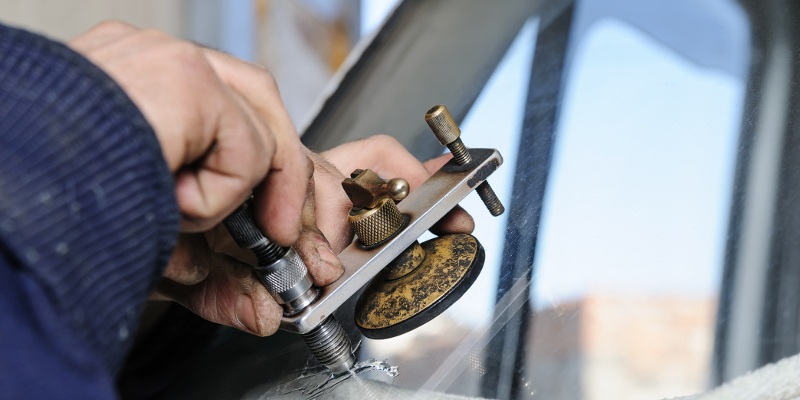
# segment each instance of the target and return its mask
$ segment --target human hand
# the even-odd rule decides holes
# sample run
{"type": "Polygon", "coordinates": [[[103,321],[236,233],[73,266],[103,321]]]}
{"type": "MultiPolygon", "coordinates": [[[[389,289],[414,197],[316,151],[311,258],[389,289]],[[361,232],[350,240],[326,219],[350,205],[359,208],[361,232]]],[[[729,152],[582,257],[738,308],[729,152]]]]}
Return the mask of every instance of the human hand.
{"type": "MultiPolygon", "coordinates": [[[[306,153],[315,162],[314,177],[316,189],[315,201],[317,222],[320,232],[331,241],[333,251],[337,254],[352,242],[354,234],[347,220],[347,216],[352,204],[341,186],[341,181],[355,169],[370,169],[387,179],[399,177],[407,180],[412,192],[453,156],[447,154],[422,163],[411,154],[393,136],[377,135],[369,138],[343,144],[320,154],[306,153]]],[[[474,228],[474,222],[469,214],[458,205],[430,229],[434,234],[457,233],[471,233],[474,228]]]]}
{"type": "MultiPolygon", "coordinates": [[[[278,328],[283,311],[259,280],[252,267],[257,261],[253,251],[239,248],[223,224],[206,233],[205,238],[183,235],[181,245],[171,261],[152,299],[168,299],[177,301],[206,319],[262,336],[272,334],[278,328]]],[[[302,215],[303,229],[299,240],[293,247],[304,262],[312,278],[315,287],[323,287],[333,282],[343,274],[344,267],[332,251],[329,244],[316,227],[314,209],[314,181],[312,177],[308,185],[308,194],[302,215]]]]}
{"type": "Polygon", "coordinates": [[[256,277],[251,267],[232,257],[211,250],[228,234],[217,224],[254,192],[256,214],[259,224],[270,239],[284,247],[295,243],[307,218],[303,216],[307,186],[313,165],[305,156],[302,145],[279,95],[275,81],[265,69],[224,54],[173,38],[161,32],[136,28],[120,22],[105,22],[72,40],[67,45],[86,57],[112,77],[125,91],[154,129],[167,164],[175,176],[177,201],[181,211],[181,231],[207,234],[180,234],[175,252],[152,298],[175,300],[208,320],[232,326],[260,335],[266,335],[276,331],[282,311],[256,277]]]}
{"type": "Polygon", "coordinates": [[[295,129],[279,95],[275,81],[266,69],[153,30],[142,30],[120,22],[105,22],[67,43],[110,75],[125,91],[142,112],[155,131],[168,166],[175,175],[177,200],[182,214],[181,231],[204,232],[217,224],[243,202],[255,188],[257,219],[267,236],[280,245],[289,246],[298,239],[301,226],[301,212],[311,171],[295,129]]]}
{"type": "MultiPolygon", "coordinates": [[[[388,136],[375,136],[367,139],[344,144],[321,154],[306,151],[307,156],[314,161],[314,171],[303,212],[303,229],[294,249],[304,261],[317,286],[324,286],[333,282],[345,271],[336,255],[352,242],[353,233],[347,220],[347,215],[352,204],[340,185],[346,174],[357,168],[370,168],[385,177],[401,177],[407,180],[412,191],[451,158],[449,154],[420,164],[397,140],[388,136]]],[[[155,295],[157,299],[165,294],[209,319],[253,333],[267,335],[275,331],[279,324],[282,310],[266,291],[248,265],[257,261],[250,251],[238,248],[222,226],[206,235],[207,242],[201,237],[182,237],[187,244],[179,247],[165,275],[170,278],[162,281],[155,295]],[[254,306],[249,313],[239,302],[254,306]],[[204,293],[209,296],[197,296],[196,293],[204,293]],[[182,250],[192,246],[192,251],[182,250]]],[[[434,233],[469,233],[475,228],[471,216],[458,206],[431,229],[434,233]]]]}
{"type": "MultiPolygon", "coordinates": [[[[156,290],[150,298],[154,300],[173,300],[208,320],[240,329],[261,336],[269,335],[277,331],[283,311],[261,283],[251,267],[257,261],[252,251],[238,247],[222,224],[205,233],[205,237],[200,234],[184,234],[179,237],[179,244],[156,290]]],[[[302,217],[303,229],[299,241],[293,246],[306,265],[317,287],[327,286],[344,273],[344,267],[332,251],[330,245],[316,226],[314,208],[314,178],[308,184],[308,196],[304,205],[302,217]]]]}

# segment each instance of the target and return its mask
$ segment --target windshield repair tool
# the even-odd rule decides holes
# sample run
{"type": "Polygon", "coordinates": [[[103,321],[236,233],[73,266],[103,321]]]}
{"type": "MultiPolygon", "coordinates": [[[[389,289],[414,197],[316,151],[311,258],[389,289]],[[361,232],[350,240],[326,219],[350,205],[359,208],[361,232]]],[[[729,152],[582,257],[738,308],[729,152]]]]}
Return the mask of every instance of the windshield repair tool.
{"type": "MultiPolygon", "coordinates": [[[[374,339],[386,339],[411,331],[435,318],[459,299],[474,282],[480,273],[485,259],[484,249],[475,237],[467,234],[450,234],[433,239],[421,244],[416,240],[393,260],[372,280],[362,293],[356,305],[355,322],[365,336],[374,339]]],[[[351,178],[344,181],[343,186],[353,200],[353,208],[350,213],[349,220],[363,248],[371,248],[382,243],[402,231],[408,216],[401,213],[394,202],[385,200],[368,204],[356,200],[352,192],[359,180],[363,180],[364,172],[356,170],[351,178]]],[[[443,167],[439,172],[454,172],[474,167],[473,160],[488,153],[484,150],[474,150],[475,158],[460,139],[460,130],[445,106],[437,105],[426,112],[425,120],[441,144],[448,146],[453,156],[453,160],[443,167]]],[[[505,210],[485,178],[499,166],[499,154],[498,160],[482,168],[469,182],[476,190],[493,216],[501,215],[505,210]]]]}
{"type": "Polygon", "coordinates": [[[379,339],[393,337],[417,328],[440,314],[462,296],[479,275],[485,259],[483,247],[473,236],[464,234],[447,235],[419,244],[417,239],[452,209],[473,190],[477,191],[493,216],[500,215],[505,210],[486,180],[504,161],[496,149],[467,149],[460,139],[460,130],[445,107],[439,104],[426,112],[426,120],[439,141],[450,149],[454,157],[410,194],[407,182],[399,178],[385,180],[371,170],[356,170],[341,184],[354,204],[347,218],[358,237],[338,256],[345,267],[345,273],[329,286],[314,288],[305,266],[293,250],[274,245],[257,228],[249,205],[245,204],[224,222],[239,246],[253,249],[259,259],[256,271],[267,288],[284,308],[281,329],[302,335],[319,362],[338,374],[346,372],[355,362],[349,338],[333,316],[334,312],[367,285],[356,304],[355,323],[366,337],[379,339]]]}
{"type": "MultiPolygon", "coordinates": [[[[249,201],[242,205],[232,214],[224,220],[224,224],[239,247],[251,249],[258,258],[258,263],[254,268],[261,281],[276,301],[283,306],[285,317],[298,314],[318,297],[319,289],[315,287],[304,263],[293,249],[276,245],[266,238],[256,224],[249,201]]],[[[310,349],[319,362],[335,374],[342,374],[348,371],[355,363],[351,341],[334,316],[330,315],[315,327],[302,335],[310,349]]]]}

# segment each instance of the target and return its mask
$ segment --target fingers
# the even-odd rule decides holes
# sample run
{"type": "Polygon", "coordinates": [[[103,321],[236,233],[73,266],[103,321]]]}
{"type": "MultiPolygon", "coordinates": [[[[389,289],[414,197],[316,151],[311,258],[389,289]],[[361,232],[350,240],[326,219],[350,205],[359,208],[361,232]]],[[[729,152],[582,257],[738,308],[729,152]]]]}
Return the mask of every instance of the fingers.
{"type": "Polygon", "coordinates": [[[317,227],[328,240],[335,254],[338,254],[352,242],[354,234],[348,222],[348,214],[352,204],[341,186],[341,182],[345,178],[338,169],[321,155],[307,151],[308,157],[314,161],[314,183],[315,187],[314,200],[317,227]]]}
{"type": "MultiPolygon", "coordinates": [[[[315,219],[314,193],[315,187],[313,177],[308,186],[309,193],[303,211],[303,230],[299,239],[293,247],[303,260],[312,276],[316,286],[324,286],[331,283],[341,276],[344,271],[343,265],[335,255],[342,249],[333,248],[324,235],[316,225],[315,219]]],[[[206,238],[211,248],[216,252],[228,254],[245,263],[252,265],[257,262],[252,251],[238,247],[226,229],[221,225],[215,229],[206,233],[206,238]]],[[[346,225],[346,213],[343,217],[346,225]]]]}
{"type": "MultiPolygon", "coordinates": [[[[205,319],[240,329],[261,336],[270,335],[278,329],[283,309],[277,304],[258,279],[250,266],[232,257],[212,250],[231,252],[239,259],[252,262],[252,253],[236,246],[227,231],[220,226],[203,234],[180,234],[177,248],[152,298],[176,301],[205,319]]],[[[344,268],[324,236],[316,226],[315,219],[314,194],[315,186],[312,178],[307,186],[308,196],[303,211],[303,232],[294,248],[306,264],[316,286],[325,286],[333,282],[343,274],[344,268]]]]}
{"type": "Polygon", "coordinates": [[[302,216],[303,229],[299,240],[293,247],[303,260],[314,280],[315,286],[321,287],[332,283],[344,273],[344,266],[336,256],[329,242],[318,228],[316,224],[314,194],[316,188],[313,177],[308,186],[308,190],[302,216]]]}
{"type": "Polygon", "coordinates": [[[437,171],[452,158],[452,154],[447,153],[437,157],[429,160],[423,163],[422,162],[423,166],[426,170],[431,175],[437,171]]]}
{"type": "MultiPolygon", "coordinates": [[[[112,22],[99,25],[71,42],[74,47],[115,79],[141,111],[155,131],[168,165],[175,174],[177,199],[182,213],[182,231],[197,232],[207,230],[218,223],[248,196],[255,186],[263,182],[269,171],[295,171],[291,178],[303,176],[302,184],[287,184],[291,179],[273,179],[277,182],[264,194],[270,215],[261,221],[279,244],[287,245],[298,237],[300,212],[308,174],[301,150],[288,139],[277,140],[273,130],[277,130],[286,138],[286,116],[275,122],[269,120],[281,113],[275,111],[265,116],[263,109],[274,105],[277,89],[270,90],[271,102],[264,106],[225,82],[212,66],[203,49],[191,43],[175,39],[162,32],[138,29],[126,24],[112,22]],[[283,213],[277,213],[279,198],[289,192],[283,213]]],[[[232,59],[227,64],[250,65],[244,62],[232,59]]]]}
{"type": "MultiPolygon", "coordinates": [[[[281,100],[274,79],[266,70],[249,63],[171,37],[163,32],[144,30],[119,22],[107,22],[99,25],[69,42],[70,46],[93,62],[115,80],[137,106],[156,133],[166,164],[175,175],[176,195],[181,213],[181,229],[185,232],[208,232],[256,190],[256,214],[267,236],[280,245],[289,246],[297,240],[304,225],[301,219],[307,187],[312,171],[292,122],[281,100]]],[[[175,300],[207,319],[262,335],[275,332],[282,311],[258,280],[251,267],[225,255],[211,251],[202,235],[183,235],[157,291],[157,296],[175,300]]],[[[302,246],[318,280],[323,284],[338,276],[341,270],[324,250],[327,243],[312,219],[305,223],[307,233],[302,246]]]]}
{"type": "Polygon", "coordinates": [[[469,234],[473,232],[475,227],[473,217],[458,205],[451,210],[441,219],[429,229],[433,233],[439,236],[450,233],[464,233],[469,234]]]}
{"type": "Polygon", "coordinates": [[[205,48],[204,53],[221,80],[245,99],[263,119],[274,137],[278,148],[265,181],[256,190],[256,214],[268,237],[280,245],[287,246],[292,244],[298,239],[302,226],[300,214],[305,202],[306,190],[305,184],[311,176],[313,168],[304,154],[304,148],[280,96],[277,85],[272,75],[263,67],[239,60],[229,55],[205,48]]]}
{"type": "Polygon", "coordinates": [[[175,301],[207,320],[240,329],[247,332],[261,336],[271,335],[278,329],[283,310],[275,301],[260,282],[251,267],[223,254],[213,252],[207,247],[201,235],[182,236],[182,238],[164,277],[158,284],[154,298],[175,301]],[[190,254],[192,262],[187,264],[182,254],[190,254]]]}
{"type": "Polygon", "coordinates": [[[205,238],[199,234],[179,234],[175,250],[166,269],[162,276],[184,285],[195,285],[208,277],[210,262],[213,260],[209,260],[213,253],[205,250],[207,247],[205,238]]]}
{"type": "MultiPolygon", "coordinates": [[[[199,158],[200,162],[181,168],[176,175],[176,192],[183,217],[183,231],[204,231],[217,224],[249,196],[253,187],[260,183],[269,170],[271,160],[277,150],[271,136],[258,133],[267,130],[266,126],[255,116],[255,112],[243,101],[237,100],[233,103],[229,103],[219,119],[215,143],[207,153],[199,158]]],[[[236,99],[239,95],[231,94],[231,99],[236,99]]],[[[191,153],[187,158],[195,158],[191,153]]]]}

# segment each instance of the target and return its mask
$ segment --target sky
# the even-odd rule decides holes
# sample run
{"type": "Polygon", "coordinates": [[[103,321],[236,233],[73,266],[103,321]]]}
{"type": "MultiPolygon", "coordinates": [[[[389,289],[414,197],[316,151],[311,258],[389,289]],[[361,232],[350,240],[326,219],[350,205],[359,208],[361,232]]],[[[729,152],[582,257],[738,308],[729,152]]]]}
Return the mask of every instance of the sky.
{"type": "MultiPolygon", "coordinates": [[[[694,63],[627,23],[607,18],[593,23],[576,45],[568,74],[536,250],[532,299],[535,309],[547,308],[592,294],[638,294],[701,297],[716,295],[720,283],[736,147],[744,95],[742,77],[694,63]]],[[[505,163],[488,181],[507,206],[513,185],[514,169],[537,26],[532,20],[520,33],[461,126],[463,141],[470,147],[494,147],[504,155],[505,163]]],[[[447,317],[472,326],[490,323],[505,236],[506,216],[492,218],[476,195],[471,195],[461,203],[476,218],[476,235],[486,249],[487,258],[482,274],[465,296],[446,312],[447,317]]],[[[364,1],[363,25],[366,33],[376,28],[396,1],[364,1]]]]}
{"type": "Polygon", "coordinates": [[[719,287],[735,158],[744,92],[742,79],[718,70],[699,67],[624,22],[608,19],[597,22],[579,45],[567,88],[541,227],[541,238],[535,262],[537,277],[534,286],[537,308],[592,293],[608,293],[713,296],[719,287]]]}

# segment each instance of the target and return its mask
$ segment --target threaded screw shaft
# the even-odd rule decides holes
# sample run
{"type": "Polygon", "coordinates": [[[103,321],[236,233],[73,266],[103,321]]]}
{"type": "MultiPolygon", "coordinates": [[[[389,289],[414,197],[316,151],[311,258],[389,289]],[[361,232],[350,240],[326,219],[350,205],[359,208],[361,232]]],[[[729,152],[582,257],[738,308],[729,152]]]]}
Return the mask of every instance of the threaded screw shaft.
{"type": "Polygon", "coordinates": [[[260,264],[265,265],[271,264],[283,257],[288,252],[289,248],[280,246],[272,242],[268,239],[263,243],[261,243],[251,248],[257,257],[260,264]]]}
{"type": "MultiPolygon", "coordinates": [[[[314,301],[317,295],[317,289],[313,288],[306,267],[293,251],[279,271],[263,273],[257,269],[259,277],[272,295],[283,307],[285,312],[292,313],[298,312],[314,301]],[[288,293],[288,298],[281,297],[288,293]]],[[[314,329],[302,336],[319,362],[327,367],[336,375],[346,373],[355,363],[351,342],[346,333],[333,316],[330,316],[314,329]]],[[[277,245],[267,238],[256,224],[250,205],[247,201],[232,214],[224,220],[224,224],[233,238],[240,247],[251,249],[259,259],[259,264],[266,266],[279,261],[289,254],[290,248],[277,245]]]]}
{"type": "Polygon", "coordinates": [[[505,210],[504,207],[496,195],[491,187],[488,182],[484,181],[476,189],[479,196],[484,203],[491,214],[496,217],[497,216],[502,215],[505,210]]]}
{"type": "Polygon", "coordinates": [[[247,201],[242,205],[223,221],[227,229],[237,244],[243,248],[250,248],[255,254],[262,265],[269,265],[283,257],[288,252],[289,248],[280,246],[274,243],[267,238],[256,224],[251,202],[247,201]]]}
{"type": "MultiPolygon", "coordinates": [[[[502,215],[505,209],[501,202],[487,181],[483,181],[476,189],[478,194],[491,214],[491,215],[496,216],[502,215]]],[[[460,138],[459,138],[447,145],[453,155],[454,160],[460,165],[466,164],[472,161],[472,158],[468,150],[460,138]]]]}
{"type": "Polygon", "coordinates": [[[447,146],[451,152],[455,161],[460,165],[469,164],[472,160],[472,158],[466,146],[465,146],[460,138],[447,145],[447,146]]]}
{"type": "Polygon", "coordinates": [[[302,335],[312,353],[321,364],[327,367],[330,371],[336,375],[340,375],[347,372],[355,363],[351,341],[344,330],[332,314],[312,331],[302,335]]]}

